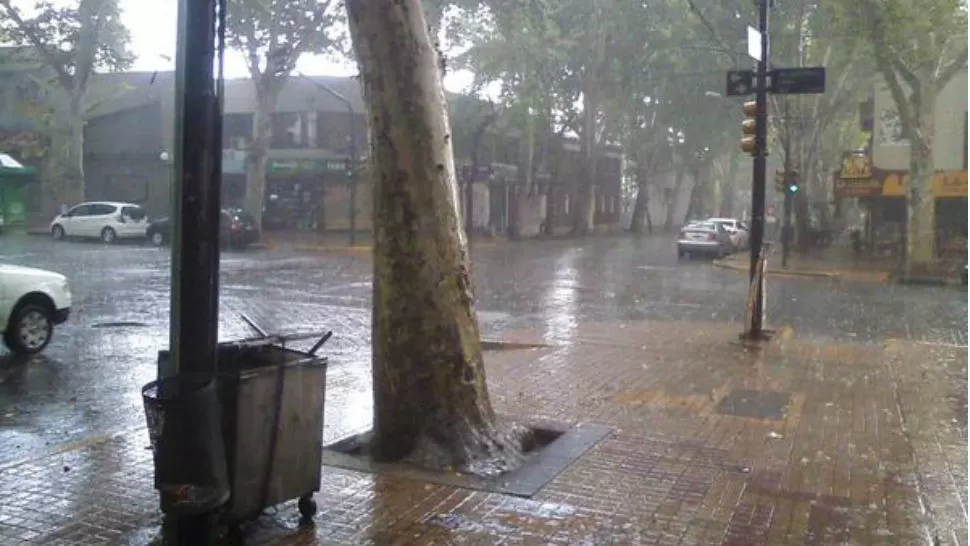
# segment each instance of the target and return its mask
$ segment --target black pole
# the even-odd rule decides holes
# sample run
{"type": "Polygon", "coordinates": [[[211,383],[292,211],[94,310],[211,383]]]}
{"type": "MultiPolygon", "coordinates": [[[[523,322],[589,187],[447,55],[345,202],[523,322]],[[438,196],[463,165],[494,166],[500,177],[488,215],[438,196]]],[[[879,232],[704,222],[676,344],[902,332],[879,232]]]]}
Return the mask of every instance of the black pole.
{"type": "Polygon", "coordinates": [[[172,217],[172,274],[170,346],[172,362],[178,373],[214,373],[218,326],[219,234],[221,182],[218,177],[221,157],[216,130],[220,114],[213,71],[215,36],[216,2],[212,0],[182,0],[179,4],[178,54],[176,68],[176,114],[174,160],[176,167],[173,189],[174,213],[172,217]]]}
{"type": "MultiPolygon", "coordinates": [[[[213,71],[215,55],[217,10],[218,0],[181,0],[179,4],[176,70],[176,82],[173,204],[170,351],[170,370],[178,374],[215,374],[218,336],[218,313],[219,248],[221,184],[221,107],[213,71]]],[[[180,545],[211,544],[214,521],[208,513],[196,516],[175,518],[166,524],[169,543],[180,545]]]]}
{"type": "Polygon", "coordinates": [[[761,35],[761,60],[758,61],[756,71],[756,127],[755,136],[756,152],[753,163],[752,213],[750,261],[750,280],[756,284],[756,290],[752,312],[750,331],[746,334],[751,338],[763,338],[763,299],[764,287],[763,278],[757,273],[759,262],[762,256],[764,239],[767,151],[767,112],[768,108],[767,67],[769,62],[768,13],[768,0],[759,0],[758,29],[761,35]]]}
{"type": "Polygon", "coordinates": [[[791,166],[791,143],[792,135],[789,102],[787,98],[785,100],[785,113],[786,137],[784,143],[784,157],[783,218],[781,234],[782,254],[782,267],[787,268],[789,258],[791,239],[792,194],[788,188],[794,183],[794,176],[791,166]]]}

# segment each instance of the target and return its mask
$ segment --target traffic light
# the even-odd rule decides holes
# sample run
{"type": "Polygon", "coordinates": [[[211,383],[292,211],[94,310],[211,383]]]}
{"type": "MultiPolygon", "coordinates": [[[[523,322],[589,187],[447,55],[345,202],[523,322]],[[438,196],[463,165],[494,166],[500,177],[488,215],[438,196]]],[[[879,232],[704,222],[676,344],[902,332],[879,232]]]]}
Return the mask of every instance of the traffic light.
{"type": "Polygon", "coordinates": [[[743,152],[753,156],[758,154],[756,135],[756,127],[757,123],[755,118],[757,110],[757,104],[754,100],[743,103],[743,108],[746,118],[742,122],[742,133],[746,136],[743,136],[740,142],[740,147],[743,152]]]}
{"type": "Polygon", "coordinates": [[[800,175],[796,170],[790,173],[788,182],[787,191],[790,195],[794,195],[798,193],[800,189],[800,175]]]}

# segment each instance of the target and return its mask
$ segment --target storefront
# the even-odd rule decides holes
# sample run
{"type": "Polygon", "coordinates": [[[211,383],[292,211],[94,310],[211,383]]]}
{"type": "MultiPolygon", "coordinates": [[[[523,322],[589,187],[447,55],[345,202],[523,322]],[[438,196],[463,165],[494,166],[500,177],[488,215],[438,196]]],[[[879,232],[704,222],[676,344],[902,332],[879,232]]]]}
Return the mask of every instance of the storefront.
{"type": "MultiPolygon", "coordinates": [[[[351,179],[346,159],[314,158],[270,158],[267,163],[263,224],[264,230],[307,231],[323,231],[329,228],[327,201],[329,190],[346,186],[351,179]]],[[[244,153],[226,150],[223,159],[224,202],[239,207],[244,202],[246,181],[244,153]]]]}
{"type": "Polygon", "coordinates": [[[0,154],[0,228],[22,227],[27,225],[27,213],[28,185],[36,181],[36,170],[21,164],[6,154],[0,154]]]}
{"type": "MultiPolygon", "coordinates": [[[[907,217],[906,191],[911,175],[906,171],[872,168],[868,156],[846,153],[841,171],[834,173],[834,193],[837,198],[858,198],[866,213],[865,235],[870,248],[900,251],[905,240],[907,217]]],[[[966,253],[967,235],[968,175],[966,170],[934,172],[932,183],[932,195],[935,200],[935,230],[937,234],[937,248],[942,256],[966,253]]]]}

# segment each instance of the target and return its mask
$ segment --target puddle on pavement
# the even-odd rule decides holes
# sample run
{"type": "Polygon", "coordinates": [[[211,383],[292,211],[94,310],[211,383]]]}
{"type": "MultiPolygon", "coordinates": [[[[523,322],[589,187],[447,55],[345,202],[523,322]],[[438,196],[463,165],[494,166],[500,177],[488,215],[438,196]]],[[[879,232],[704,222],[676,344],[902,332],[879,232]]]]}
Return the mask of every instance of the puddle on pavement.
{"type": "Polygon", "coordinates": [[[604,543],[600,525],[592,515],[579,513],[577,509],[571,505],[535,501],[524,499],[510,499],[493,510],[481,513],[469,514],[461,513],[461,509],[451,512],[434,514],[421,521],[425,525],[439,528],[455,533],[460,533],[463,539],[475,534],[480,538],[488,538],[498,541],[505,537],[513,536],[517,539],[526,541],[535,540],[568,539],[570,544],[583,545],[604,543]]]}

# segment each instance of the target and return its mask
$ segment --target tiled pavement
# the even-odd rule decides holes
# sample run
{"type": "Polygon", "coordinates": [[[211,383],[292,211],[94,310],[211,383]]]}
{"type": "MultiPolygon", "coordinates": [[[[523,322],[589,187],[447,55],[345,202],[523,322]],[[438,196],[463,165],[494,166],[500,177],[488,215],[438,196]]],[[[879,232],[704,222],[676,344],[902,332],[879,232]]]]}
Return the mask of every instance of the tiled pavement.
{"type": "MultiPolygon", "coordinates": [[[[571,544],[771,545],[782,544],[967,544],[967,348],[893,341],[882,344],[834,344],[784,333],[760,351],[735,344],[735,327],[722,324],[644,322],[586,326],[567,337],[573,341],[552,348],[488,353],[489,384],[498,412],[523,419],[602,423],[614,431],[529,500],[325,467],[319,499],[321,509],[312,527],[299,528],[295,508],[286,505],[251,528],[251,544],[571,544]]],[[[153,539],[159,522],[144,429],[0,468],[0,544],[145,544],[153,539]]],[[[330,442],[366,427],[366,370],[333,369],[325,441],[330,442]]],[[[514,332],[507,337],[519,341],[539,341],[542,332],[514,332]]]]}

